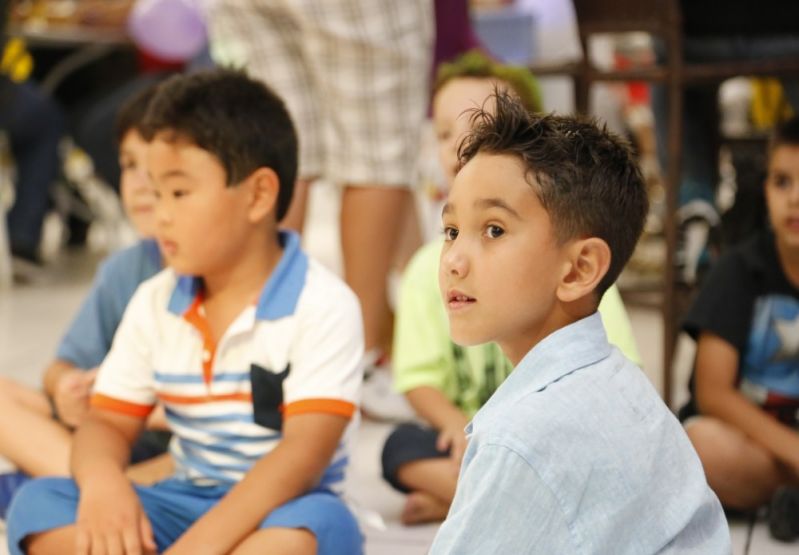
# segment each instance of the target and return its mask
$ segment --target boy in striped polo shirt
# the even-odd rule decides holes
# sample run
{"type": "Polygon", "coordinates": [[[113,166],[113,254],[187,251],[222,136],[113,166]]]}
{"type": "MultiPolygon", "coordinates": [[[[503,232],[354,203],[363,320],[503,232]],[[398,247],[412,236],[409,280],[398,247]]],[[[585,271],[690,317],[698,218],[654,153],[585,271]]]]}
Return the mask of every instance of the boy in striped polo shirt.
{"type": "Polygon", "coordinates": [[[296,171],[297,143],[294,128],[282,102],[263,85],[236,71],[218,70],[171,78],[160,86],[145,118],[145,138],[151,141],[147,165],[157,191],[158,243],[170,268],[144,283],[131,300],[110,352],[99,371],[89,416],[75,435],[72,462],[73,479],[41,479],[24,486],[11,506],[8,524],[10,552],[62,553],[65,545],[76,545],[76,553],[142,553],[169,549],[169,553],[360,553],[362,541],[354,518],[338,496],[347,462],[347,438],[354,426],[361,380],[362,332],[358,301],[344,283],[300,251],[298,236],[276,228],[290,203],[296,171]],[[174,476],[151,487],[132,486],[123,473],[128,452],[156,401],[163,403],[174,437],[170,448],[176,467],[174,476]]]}

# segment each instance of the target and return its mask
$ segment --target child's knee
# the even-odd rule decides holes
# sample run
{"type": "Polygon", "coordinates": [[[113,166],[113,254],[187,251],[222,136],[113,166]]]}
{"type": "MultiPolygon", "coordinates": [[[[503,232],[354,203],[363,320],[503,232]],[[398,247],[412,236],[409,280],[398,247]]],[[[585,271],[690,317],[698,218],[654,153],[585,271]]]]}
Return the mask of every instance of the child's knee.
{"type": "Polygon", "coordinates": [[[439,452],[436,447],[437,432],[430,428],[413,423],[406,423],[398,426],[389,436],[386,440],[381,455],[382,470],[384,479],[396,489],[403,492],[408,492],[407,488],[399,479],[399,470],[408,464],[419,460],[437,457],[445,457],[446,453],[439,452]]]}
{"type": "Polygon", "coordinates": [[[753,472],[757,469],[758,474],[770,471],[775,465],[773,457],[766,451],[753,442],[738,429],[715,418],[703,417],[687,427],[686,431],[703,465],[706,474],[711,475],[718,473],[725,475],[732,473],[753,472]]]}
{"type": "Polygon", "coordinates": [[[718,458],[727,459],[734,453],[740,450],[741,444],[745,442],[745,437],[741,432],[729,425],[717,419],[709,417],[700,417],[685,428],[686,432],[694,447],[701,459],[710,458],[718,458]]]}
{"type": "Polygon", "coordinates": [[[30,534],[44,532],[74,522],[74,509],[77,504],[77,488],[72,480],[65,478],[42,478],[27,482],[16,493],[9,508],[6,525],[9,545],[20,545],[30,534]],[[69,501],[71,497],[71,508],[69,501]]]}

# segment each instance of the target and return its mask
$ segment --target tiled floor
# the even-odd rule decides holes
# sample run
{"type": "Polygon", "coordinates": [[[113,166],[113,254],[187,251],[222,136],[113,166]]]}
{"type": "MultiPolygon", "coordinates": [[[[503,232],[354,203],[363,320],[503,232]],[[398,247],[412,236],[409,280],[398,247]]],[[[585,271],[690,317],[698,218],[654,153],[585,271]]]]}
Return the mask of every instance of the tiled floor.
{"type": "MultiPolygon", "coordinates": [[[[96,257],[85,254],[64,255],[52,264],[47,273],[32,277],[30,283],[7,290],[0,290],[0,374],[34,385],[39,383],[41,371],[52,356],[57,342],[89,286],[96,257]]],[[[413,555],[426,553],[437,526],[426,526],[409,528],[401,526],[398,519],[404,499],[384,483],[379,474],[379,455],[382,442],[389,431],[390,426],[366,421],[363,425],[355,451],[348,483],[349,498],[361,514],[364,522],[383,521],[385,527],[364,524],[368,555],[413,555]]],[[[312,199],[310,226],[305,235],[309,250],[334,268],[338,267],[336,250],[337,238],[330,230],[334,229],[336,198],[332,189],[319,188],[312,199]]],[[[658,314],[652,310],[631,307],[630,311],[646,371],[656,385],[660,385],[660,322],[658,314]]],[[[751,527],[748,522],[736,521],[731,523],[735,555],[778,555],[799,552],[799,545],[782,545],[771,540],[762,521],[751,527]]],[[[690,363],[691,353],[683,349],[681,366],[686,369],[690,363]]],[[[0,554],[5,554],[3,541],[0,554]]]]}

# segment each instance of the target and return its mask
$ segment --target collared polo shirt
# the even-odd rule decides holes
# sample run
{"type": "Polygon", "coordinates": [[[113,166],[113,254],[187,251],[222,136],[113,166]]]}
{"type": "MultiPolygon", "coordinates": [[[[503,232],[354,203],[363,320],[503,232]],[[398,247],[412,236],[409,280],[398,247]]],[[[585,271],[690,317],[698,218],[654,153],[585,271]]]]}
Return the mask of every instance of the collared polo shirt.
{"type": "Polygon", "coordinates": [[[243,310],[215,345],[203,312],[201,280],[166,270],[144,283],[133,297],[121,323],[110,352],[100,368],[91,405],[144,419],[158,401],[162,402],[174,436],[170,449],[176,464],[176,476],[201,484],[231,483],[240,480],[253,464],[279,444],[283,419],[302,413],[329,413],[352,419],[343,439],[319,485],[338,491],[343,481],[348,458],[347,444],[355,426],[362,378],[360,365],[363,349],[361,316],[357,298],[338,277],[300,251],[297,234],[282,233],[283,255],[264,286],[256,303],[243,310]]]}
{"type": "Polygon", "coordinates": [[[731,550],[729,530],[720,503],[708,485],[700,461],[682,427],[662,401],[641,370],[608,343],[598,312],[552,333],[533,348],[467,426],[469,443],[463,459],[454,502],[431,547],[430,554],[543,553],[644,555],[658,553],[730,554],[731,550]]]}

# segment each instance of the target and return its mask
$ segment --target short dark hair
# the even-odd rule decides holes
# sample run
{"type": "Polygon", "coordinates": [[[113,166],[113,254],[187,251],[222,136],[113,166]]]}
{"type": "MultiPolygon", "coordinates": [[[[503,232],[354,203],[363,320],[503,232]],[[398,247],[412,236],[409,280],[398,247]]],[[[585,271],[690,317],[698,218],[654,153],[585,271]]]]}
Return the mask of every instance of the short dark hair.
{"type": "Polygon", "coordinates": [[[781,146],[799,146],[799,116],[793,116],[784,122],[776,126],[769,139],[768,148],[768,157],[770,161],[775,149],[781,146]]]}
{"type": "Polygon", "coordinates": [[[263,83],[249,77],[242,71],[230,69],[215,69],[174,76],[160,84],[149,106],[144,124],[143,137],[149,141],[162,132],[172,132],[178,138],[185,138],[215,156],[225,169],[228,187],[239,183],[260,167],[269,167],[277,174],[279,185],[276,213],[277,222],[284,217],[290,204],[297,172],[298,156],[297,136],[290,116],[282,100],[263,83]]]}
{"type": "Polygon", "coordinates": [[[599,237],[607,243],[611,252],[610,267],[597,288],[598,298],[613,284],[631,255],[641,234],[648,211],[648,199],[643,178],[627,144],[593,120],[570,116],[535,114],[526,110],[519,100],[505,92],[496,90],[494,95],[496,102],[494,109],[476,109],[472,116],[472,131],[460,145],[459,156],[461,167],[480,152],[515,156],[523,162],[528,176],[533,176],[536,181],[530,181],[541,203],[550,216],[557,240],[562,243],[577,237],[599,237]]]}
{"type": "Polygon", "coordinates": [[[115,136],[118,144],[121,144],[126,134],[130,131],[134,130],[143,135],[142,127],[148,108],[150,102],[154,96],[156,91],[156,86],[152,85],[135,93],[124,102],[117,113],[115,123],[115,136]]]}

